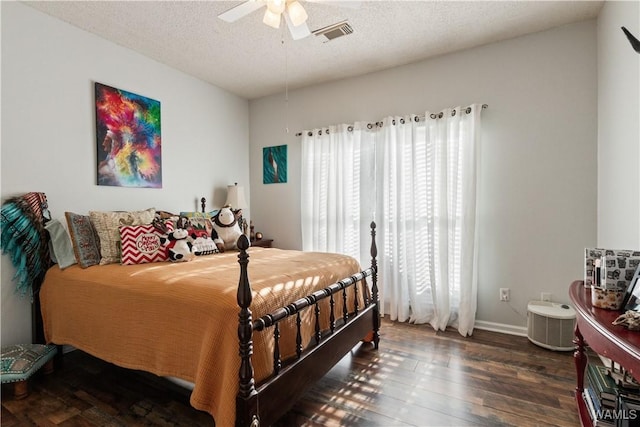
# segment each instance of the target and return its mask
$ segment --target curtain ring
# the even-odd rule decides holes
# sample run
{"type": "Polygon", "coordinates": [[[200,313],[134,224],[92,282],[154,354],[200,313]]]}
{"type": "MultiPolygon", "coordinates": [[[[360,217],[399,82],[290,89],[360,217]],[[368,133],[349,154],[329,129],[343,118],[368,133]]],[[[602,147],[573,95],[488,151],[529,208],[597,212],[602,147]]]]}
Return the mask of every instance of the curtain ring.
{"type": "Polygon", "coordinates": [[[451,115],[453,118],[456,114],[456,110],[454,110],[456,109],[452,110],[451,115]]]}
{"type": "Polygon", "coordinates": [[[369,123],[367,125],[367,129],[371,130],[373,126],[371,125],[373,124],[369,123]]]}
{"type": "Polygon", "coordinates": [[[330,133],[328,128],[327,130],[326,128],[326,131],[325,131],[327,135],[330,133]]]}
{"type": "Polygon", "coordinates": [[[434,113],[433,112],[430,116],[431,119],[436,119],[437,117],[438,116],[434,113]]]}
{"type": "Polygon", "coordinates": [[[313,132],[311,131],[309,131],[307,135],[310,137],[313,136],[313,132]]]}
{"type": "Polygon", "coordinates": [[[400,121],[401,124],[405,124],[405,122],[404,118],[401,118],[400,121]]]}
{"type": "Polygon", "coordinates": [[[419,117],[417,116],[415,116],[414,119],[415,122],[419,122],[419,117]]]}
{"type": "Polygon", "coordinates": [[[322,130],[319,130],[318,133],[319,136],[323,135],[322,134],[322,130]]]}
{"type": "Polygon", "coordinates": [[[438,118],[442,118],[443,116],[443,112],[441,112],[438,114],[438,118]]]}
{"type": "Polygon", "coordinates": [[[396,120],[394,118],[392,121],[393,126],[394,125],[396,124],[396,120]]]}
{"type": "Polygon", "coordinates": [[[467,107],[465,111],[467,115],[468,114],[471,113],[472,110],[471,107],[467,107]]]}
{"type": "Polygon", "coordinates": [[[349,132],[352,132],[353,130],[353,126],[348,126],[348,128],[347,128],[349,132]]]}

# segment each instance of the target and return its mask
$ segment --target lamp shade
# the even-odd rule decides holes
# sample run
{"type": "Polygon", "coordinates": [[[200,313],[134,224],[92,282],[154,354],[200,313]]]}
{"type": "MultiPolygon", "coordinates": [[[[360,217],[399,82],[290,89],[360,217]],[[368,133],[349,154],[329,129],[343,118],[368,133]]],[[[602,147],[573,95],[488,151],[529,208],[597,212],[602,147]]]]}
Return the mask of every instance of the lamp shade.
{"type": "Polygon", "coordinates": [[[225,204],[231,206],[234,210],[247,208],[248,204],[246,201],[244,193],[244,186],[238,186],[236,182],[234,185],[229,185],[228,190],[226,202],[225,204]]]}

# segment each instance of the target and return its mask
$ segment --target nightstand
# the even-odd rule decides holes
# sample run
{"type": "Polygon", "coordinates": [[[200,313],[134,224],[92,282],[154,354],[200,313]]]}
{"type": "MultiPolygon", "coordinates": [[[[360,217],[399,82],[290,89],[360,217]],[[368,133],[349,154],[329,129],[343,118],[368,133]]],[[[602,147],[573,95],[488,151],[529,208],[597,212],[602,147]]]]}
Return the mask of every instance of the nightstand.
{"type": "Polygon", "coordinates": [[[258,240],[254,240],[250,242],[251,246],[256,247],[271,248],[272,246],[273,239],[263,239],[265,238],[258,240]]]}

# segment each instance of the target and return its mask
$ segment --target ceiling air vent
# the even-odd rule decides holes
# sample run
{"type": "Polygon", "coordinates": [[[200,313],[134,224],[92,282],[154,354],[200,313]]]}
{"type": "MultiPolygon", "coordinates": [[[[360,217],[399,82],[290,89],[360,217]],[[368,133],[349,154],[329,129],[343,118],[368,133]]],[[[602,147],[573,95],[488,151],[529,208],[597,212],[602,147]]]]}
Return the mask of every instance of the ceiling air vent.
{"type": "Polygon", "coordinates": [[[341,22],[327,26],[323,28],[313,31],[316,36],[323,36],[327,39],[322,42],[327,42],[336,38],[347,35],[353,33],[353,29],[346,20],[341,22]]]}

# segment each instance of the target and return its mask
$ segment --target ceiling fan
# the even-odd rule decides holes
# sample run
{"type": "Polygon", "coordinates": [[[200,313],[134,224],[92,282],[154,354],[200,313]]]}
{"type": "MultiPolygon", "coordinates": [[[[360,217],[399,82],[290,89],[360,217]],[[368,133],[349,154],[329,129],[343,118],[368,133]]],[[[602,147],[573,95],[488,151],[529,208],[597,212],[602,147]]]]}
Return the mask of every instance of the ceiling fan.
{"type": "MultiPolygon", "coordinates": [[[[300,1],[296,0],[248,0],[218,15],[219,18],[227,22],[233,22],[261,8],[266,6],[263,23],[274,28],[279,28],[282,18],[286,21],[293,40],[298,40],[308,36],[312,33],[306,23],[308,16],[300,1]]],[[[359,7],[360,1],[350,1],[308,0],[306,1],[313,2],[330,4],[355,8],[359,7]]]]}

